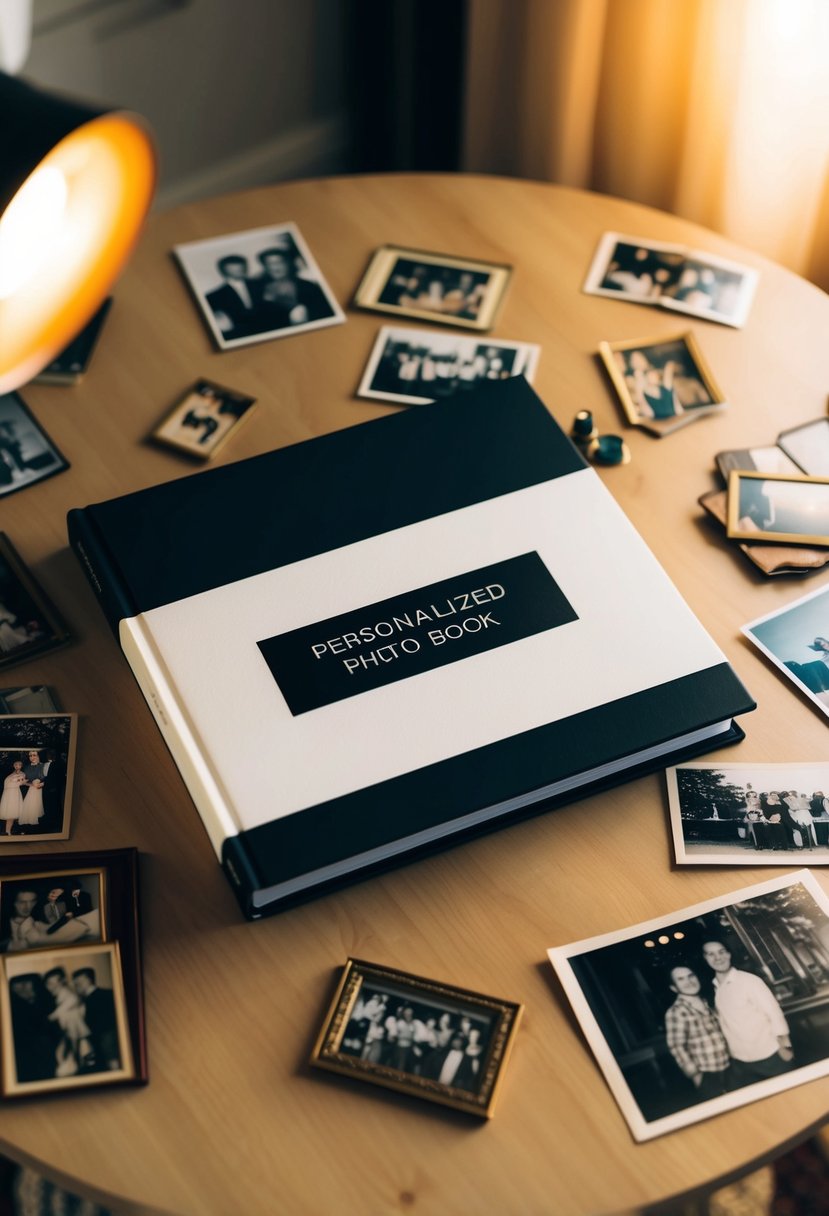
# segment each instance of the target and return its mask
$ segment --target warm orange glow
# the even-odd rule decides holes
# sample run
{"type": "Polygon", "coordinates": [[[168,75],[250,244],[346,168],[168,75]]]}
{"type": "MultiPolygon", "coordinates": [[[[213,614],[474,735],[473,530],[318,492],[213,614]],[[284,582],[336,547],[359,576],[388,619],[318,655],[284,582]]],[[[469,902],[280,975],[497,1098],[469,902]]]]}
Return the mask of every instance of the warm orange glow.
{"type": "Polygon", "coordinates": [[[51,151],[20,189],[0,219],[0,373],[0,394],[29,381],[71,341],[106,297],[133,248],[153,195],[156,174],[154,149],[149,133],[139,118],[123,113],[103,115],[70,134],[51,151]]]}

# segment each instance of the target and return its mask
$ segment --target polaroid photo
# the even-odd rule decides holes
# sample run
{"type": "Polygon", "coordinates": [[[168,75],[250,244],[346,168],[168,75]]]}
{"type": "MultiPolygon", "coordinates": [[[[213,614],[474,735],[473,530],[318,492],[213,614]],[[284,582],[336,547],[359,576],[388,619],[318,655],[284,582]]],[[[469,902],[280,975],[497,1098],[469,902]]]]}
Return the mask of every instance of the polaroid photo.
{"type": "Polygon", "coordinates": [[[391,246],[383,246],[375,251],[353,299],[356,307],[450,325],[486,331],[493,326],[512,272],[511,266],[391,246]]]}
{"type": "Polygon", "coordinates": [[[809,698],[825,715],[829,716],[829,587],[810,593],[779,609],[742,626],[740,631],[761,650],[787,678],[809,698]]]}
{"type": "Polygon", "coordinates": [[[229,438],[250,415],[255,405],[255,398],[244,395],[207,380],[199,379],[181,396],[150,436],[153,441],[200,460],[210,460],[215,456],[229,438]]]}
{"type": "Polygon", "coordinates": [[[484,1118],[491,1118],[503,1072],[522,1013],[521,1005],[349,958],[310,1061],[312,1065],[445,1105],[484,1118]]]}
{"type": "Polygon", "coordinates": [[[77,714],[32,714],[0,716],[0,843],[16,845],[69,838],[76,748],[77,714]]]}
{"type": "Polygon", "coordinates": [[[626,418],[632,425],[639,426],[658,436],[663,436],[703,416],[722,409],[726,402],[707,365],[692,332],[685,332],[667,337],[600,343],[599,353],[621,402],[626,418]]]}
{"type": "Polygon", "coordinates": [[[743,264],[674,244],[659,242],[608,232],[600,240],[583,287],[584,292],[640,303],[653,304],[690,315],[736,327],[742,326],[747,318],[758,280],[757,272],[743,264]]]}
{"type": "Polygon", "coordinates": [[[59,712],[60,708],[52,689],[42,685],[0,688],[0,716],[6,715],[52,713],[59,712]]]}
{"type": "Polygon", "coordinates": [[[808,423],[783,431],[778,437],[777,444],[797,467],[791,470],[778,470],[782,472],[799,470],[810,476],[829,478],[829,417],[822,417],[808,423]]]}
{"type": "Polygon", "coordinates": [[[64,349],[34,380],[39,383],[68,385],[79,382],[87,372],[102,329],[112,304],[112,298],[108,297],[92,318],[76,337],[64,349]]]}
{"type": "Polygon", "coordinates": [[[105,867],[83,867],[79,870],[44,868],[36,857],[29,865],[30,872],[8,879],[0,871],[0,953],[20,953],[71,945],[101,942],[107,940],[106,890],[107,872],[105,867]]]}
{"type": "Polygon", "coordinates": [[[58,613],[26,567],[6,534],[0,531],[0,669],[11,666],[64,644],[69,640],[69,633],[58,613]]]}
{"type": "Polygon", "coordinates": [[[30,953],[23,957],[8,953],[0,959],[0,1009],[2,1013],[2,1083],[0,1091],[7,1098],[134,1081],[138,1080],[129,1036],[127,1007],[118,942],[30,953]]]}
{"type": "Polygon", "coordinates": [[[771,763],[728,763],[694,762],[667,768],[666,775],[670,816],[676,859],[679,864],[776,865],[822,865],[829,864],[829,763],[811,762],[771,763]]]}
{"type": "Polygon", "coordinates": [[[219,349],[228,350],[253,343],[305,332],[344,322],[345,316],[296,226],[291,222],[177,245],[173,251],[201,310],[205,321],[219,349]]]}
{"type": "Polygon", "coordinates": [[[540,352],[538,345],[493,339],[485,341],[444,332],[383,326],[380,330],[357,392],[357,396],[405,404],[421,404],[443,399],[468,390],[481,383],[521,375],[532,382],[540,352]]]}
{"type": "Polygon", "coordinates": [[[814,875],[804,869],[631,927],[551,949],[547,952],[594,1056],[636,1140],[641,1142],[829,1074],[829,900],[814,875]]]}
{"type": "Polygon", "coordinates": [[[784,543],[829,546],[829,479],[809,477],[804,474],[770,474],[733,469],[729,475],[727,532],[729,537],[739,539],[773,541],[784,543]]]}
{"type": "Polygon", "coordinates": [[[13,392],[0,395],[0,497],[6,496],[35,484],[69,468],[69,464],[39,425],[19,395],[13,392]]]}

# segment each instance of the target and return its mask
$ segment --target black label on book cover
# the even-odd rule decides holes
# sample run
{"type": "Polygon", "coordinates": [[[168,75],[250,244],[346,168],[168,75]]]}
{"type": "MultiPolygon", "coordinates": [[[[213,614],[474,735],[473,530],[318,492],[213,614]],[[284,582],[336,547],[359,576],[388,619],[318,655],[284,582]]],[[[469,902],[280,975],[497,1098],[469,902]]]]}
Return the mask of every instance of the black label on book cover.
{"type": "Polygon", "coordinates": [[[536,551],[474,570],[256,643],[294,716],[489,651],[576,620],[578,616],[536,551]]]}

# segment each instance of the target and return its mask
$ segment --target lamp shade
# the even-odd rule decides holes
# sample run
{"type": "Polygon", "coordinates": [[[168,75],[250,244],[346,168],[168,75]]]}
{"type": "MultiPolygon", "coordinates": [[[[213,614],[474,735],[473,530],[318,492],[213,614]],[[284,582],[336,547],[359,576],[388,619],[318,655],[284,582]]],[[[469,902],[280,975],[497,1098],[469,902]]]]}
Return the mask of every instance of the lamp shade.
{"type": "Polygon", "coordinates": [[[136,242],[153,195],[156,178],[156,154],[150,130],[139,116],[121,111],[107,111],[38,89],[23,81],[0,73],[0,393],[10,391],[31,379],[61,352],[93,315],[107,295],[136,242]]]}

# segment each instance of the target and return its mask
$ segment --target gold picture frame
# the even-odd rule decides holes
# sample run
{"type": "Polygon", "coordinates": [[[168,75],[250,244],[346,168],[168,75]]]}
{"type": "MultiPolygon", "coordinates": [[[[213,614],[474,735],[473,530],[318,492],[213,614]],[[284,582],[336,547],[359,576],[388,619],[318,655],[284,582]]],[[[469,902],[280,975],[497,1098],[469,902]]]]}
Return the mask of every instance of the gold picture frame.
{"type": "Polygon", "coordinates": [[[349,957],[310,1059],[310,1065],[432,1101],[483,1118],[491,1117],[524,1006],[349,957]]]}
{"type": "Polygon", "coordinates": [[[509,265],[452,256],[385,244],[375,251],[354,296],[354,305],[360,308],[442,324],[483,331],[492,329],[513,271],[509,265]]]}
{"type": "Polygon", "coordinates": [[[727,403],[709,368],[693,333],[689,331],[680,331],[658,337],[599,343],[599,354],[619,398],[628,422],[660,437],[724,407],[727,403]]]}
{"type": "Polygon", "coordinates": [[[735,469],[729,473],[728,490],[727,535],[735,539],[768,541],[790,544],[829,546],[829,478],[797,474],[767,474],[755,471],[735,469]],[[771,484],[782,488],[777,495],[769,494],[768,489],[771,484]],[[823,530],[814,530],[822,520],[823,530]]]}

